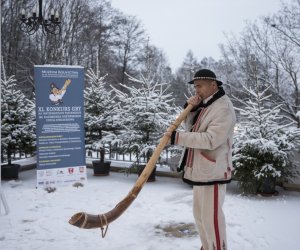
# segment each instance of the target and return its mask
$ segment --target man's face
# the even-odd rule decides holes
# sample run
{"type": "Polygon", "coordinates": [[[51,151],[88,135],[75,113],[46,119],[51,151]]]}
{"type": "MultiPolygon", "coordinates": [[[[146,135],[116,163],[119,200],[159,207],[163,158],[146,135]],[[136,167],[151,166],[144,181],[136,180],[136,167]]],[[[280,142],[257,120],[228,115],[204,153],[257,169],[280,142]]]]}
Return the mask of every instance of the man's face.
{"type": "Polygon", "coordinates": [[[53,88],[52,91],[53,94],[56,95],[58,94],[58,89],[57,88],[53,88]]]}
{"type": "Polygon", "coordinates": [[[216,92],[217,90],[216,82],[214,81],[208,80],[204,80],[200,79],[198,80],[194,80],[194,86],[196,95],[200,96],[202,99],[203,100],[205,99],[216,92]]]}

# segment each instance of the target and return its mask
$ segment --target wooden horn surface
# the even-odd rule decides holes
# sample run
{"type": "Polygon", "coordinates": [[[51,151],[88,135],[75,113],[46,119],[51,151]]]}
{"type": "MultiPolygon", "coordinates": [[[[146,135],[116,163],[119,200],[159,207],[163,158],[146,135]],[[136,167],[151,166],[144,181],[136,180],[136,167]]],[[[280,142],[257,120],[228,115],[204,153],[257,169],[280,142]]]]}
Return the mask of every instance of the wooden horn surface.
{"type": "MultiPolygon", "coordinates": [[[[162,151],[167,144],[170,138],[166,134],[161,138],[160,142],[153,153],[147,164],[145,168],[137,180],[135,184],[131,190],[124,199],[119,202],[112,210],[104,214],[100,214],[96,215],[88,214],[84,212],[80,212],[73,215],[69,221],[70,224],[77,227],[87,229],[100,228],[102,229],[113,221],[120,217],[123,213],[131,204],[138,195],[141,190],[143,186],[146,182],[155,166],[156,163],[162,151]]],[[[193,107],[190,103],[180,114],[167,130],[169,132],[173,132],[181,123],[186,117],[193,107]]]]}

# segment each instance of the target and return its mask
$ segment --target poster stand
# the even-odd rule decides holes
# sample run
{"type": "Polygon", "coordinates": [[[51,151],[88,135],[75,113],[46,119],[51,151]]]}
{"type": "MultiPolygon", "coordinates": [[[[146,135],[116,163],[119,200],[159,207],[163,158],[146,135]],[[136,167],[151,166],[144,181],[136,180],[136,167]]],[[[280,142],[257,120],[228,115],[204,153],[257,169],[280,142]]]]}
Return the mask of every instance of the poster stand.
{"type": "Polygon", "coordinates": [[[2,214],[1,209],[1,204],[3,203],[4,208],[5,212],[5,214],[8,214],[9,212],[9,208],[3,192],[2,187],[0,182],[0,200],[1,198],[0,205],[0,215],[2,214]]]}
{"type": "Polygon", "coordinates": [[[82,183],[86,182],[87,177],[86,173],[84,127],[84,67],[76,65],[34,65],[34,72],[35,91],[36,101],[36,130],[37,152],[37,177],[36,188],[52,188],[57,186],[70,185],[77,182],[82,183]]]}
{"type": "MultiPolygon", "coordinates": [[[[9,208],[7,202],[5,198],[4,193],[2,189],[1,174],[2,167],[0,164],[0,216],[1,214],[1,204],[3,203],[6,215],[7,214],[9,213],[9,208]]],[[[2,73],[3,73],[4,74],[4,66],[3,61],[3,57],[1,57],[1,61],[2,67],[0,69],[0,75],[2,76],[2,73]],[[1,73],[2,69],[3,71],[3,72],[2,71],[1,73]]],[[[0,100],[0,117],[1,115],[1,106],[2,100],[0,100]]],[[[0,127],[0,142],[1,140],[1,125],[0,127]]],[[[0,97],[1,95],[1,91],[2,83],[0,86],[0,97]]],[[[1,150],[1,143],[0,145],[0,152],[1,150]]],[[[1,48],[0,51],[1,53],[1,48]]]]}

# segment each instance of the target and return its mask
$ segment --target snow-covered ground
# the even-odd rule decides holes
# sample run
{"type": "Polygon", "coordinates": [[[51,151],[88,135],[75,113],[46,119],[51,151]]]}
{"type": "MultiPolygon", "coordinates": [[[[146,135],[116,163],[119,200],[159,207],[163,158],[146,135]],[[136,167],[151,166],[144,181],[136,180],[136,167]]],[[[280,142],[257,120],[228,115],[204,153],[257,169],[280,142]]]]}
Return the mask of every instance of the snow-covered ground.
{"type": "MultiPolygon", "coordinates": [[[[146,184],[137,198],[125,213],[109,226],[107,236],[103,239],[100,235],[100,230],[85,230],[69,225],[68,221],[73,214],[82,211],[94,214],[104,213],[110,210],[130,191],[136,180],[136,175],[127,176],[121,173],[112,173],[106,177],[93,177],[91,169],[88,169],[88,183],[83,187],[58,187],[55,192],[49,193],[42,189],[35,189],[35,169],[21,172],[19,181],[2,181],[3,190],[10,208],[10,213],[6,216],[2,205],[0,220],[0,250],[32,250],[36,249],[45,250],[53,249],[70,250],[82,249],[87,250],[103,249],[108,250],[186,250],[199,249],[201,244],[199,237],[193,234],[193,227],[182,229],[177,235],[182,237],[167,236],[163,229],[169,226],[173,229],[177,226],[184,227],[193,222],[192,209],[192,189],[176,178],[158,177],[156,182],[146,184]]],[[[279,196],[270,198],[256,197],[244,197],[238,194],[234,182],[228,186],[228,190],[224,207],[227,218],[228,250],[300,250],[299,230],[300,220],[300,193],[283,190],[279,188],[279,196]]]]}

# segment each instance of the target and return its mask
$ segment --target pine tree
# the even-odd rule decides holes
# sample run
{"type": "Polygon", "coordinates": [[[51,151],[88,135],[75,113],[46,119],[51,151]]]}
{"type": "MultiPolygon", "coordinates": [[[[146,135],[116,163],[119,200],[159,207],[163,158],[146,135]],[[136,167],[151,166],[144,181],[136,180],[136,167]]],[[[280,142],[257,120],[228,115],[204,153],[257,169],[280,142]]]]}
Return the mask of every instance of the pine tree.
{"type": "Polygon", "coordinates": [[[16,81],[14,76],[7,78],[5,74],[4,67],[3,69],[1,79],[1,101],[2,99],[1,108],[1,131],[2,139],[1,137],[2,161],[7,160],[8,164],[11,165],[12,159],[13,154],[22,152],[27,153],[32,153],[35,149],[35,123],[34,121],[35,117],[34,113],[35,107],[34,103],[27,99],[20,89],[18,91],[16,81]]]}
{"type": "Polygon", "coordinates": [[[278,178],[285,179],[295,175],[295,164],[290,160],[289,155],[295,148],[299,142],[300,136],[300,130],[290,124],[280,124],[284,120],[280,113],[280,105],[270,108],[272,96],[267,94],[269,88],[260,90],[258,81],[254,89],[244,87],[244,88],[249,97],[245,103],[245,109],[236,109],[240,111],[241,121],[238,126],[235,135],[233,155],[233,161],[235,169],[234,174],[239,183],[240,188],[246,193],[253,193],[257,192],[261,185],[269,178],[278,178]]]}
{"type": "Polygon", "coordinates": [[[92,69],[88,70],[86,75],[88,79],[89,86],[85,89],[84,93],[85,97],[85,119],[87,147],[88,148],[100,151],[100,156],[101,162],[104,162],[105,146],[106,143],[113,142],[114,144],[114,133],[119,127],[119,120],[118,116],[119,106],[116,102],[113,94],[113,90],[107,88],[105,80],[106,76],[101,76],[98,67],[95,73],[92,69]]]}
{"type": "Polygon", "coordinates": [[[148,78],[141,77],[141,80],[129,76],[129,81],[133,82],[134,86],[120,85],[128,91],[128,94],[115,89],[115,90],[121,102],[122,110],[122,118],[121,118],[123,130],[121,132],[119,137],[122,142],[121,147],[124,153],[134,153],[137,157],[137,162],[139,162],[141,156],[145,156],[148,161],[161,137],[172,120],[174,120],[174,114],[176,113],[176,109],[173,103],[173,96],[168,91],[167,83],[158,83],[148,78]]]}

